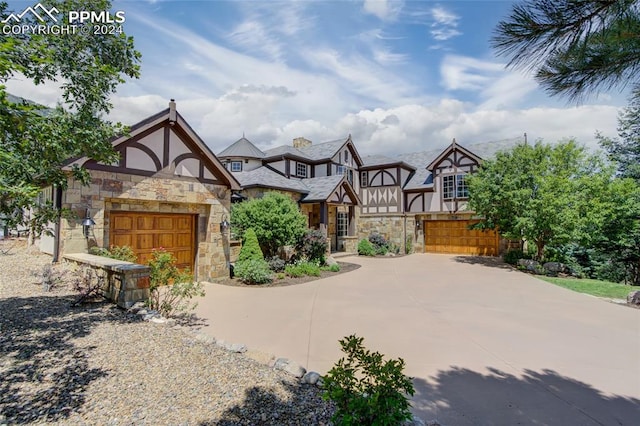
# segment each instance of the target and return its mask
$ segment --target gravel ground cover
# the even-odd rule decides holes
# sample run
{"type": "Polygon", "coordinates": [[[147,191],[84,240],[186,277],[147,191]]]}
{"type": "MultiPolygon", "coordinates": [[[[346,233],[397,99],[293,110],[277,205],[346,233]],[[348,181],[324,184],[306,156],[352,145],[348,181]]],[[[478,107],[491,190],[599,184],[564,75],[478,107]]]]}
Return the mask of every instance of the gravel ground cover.
{"type": "Polygon", "coordinates": [[[298,379],[240,354],[230,352],[197,338],[192,324],[157,324],[143,321],[107,302],[95,302],[72,307],[77,295],[68,288],[57,287],[45,292],[34,273],[52,260],[48,257],[21,245],[0,256],[0,424],[121,425],[327,425],[333,408],[322,400],[317,387],[300,383],[298,379]]]}

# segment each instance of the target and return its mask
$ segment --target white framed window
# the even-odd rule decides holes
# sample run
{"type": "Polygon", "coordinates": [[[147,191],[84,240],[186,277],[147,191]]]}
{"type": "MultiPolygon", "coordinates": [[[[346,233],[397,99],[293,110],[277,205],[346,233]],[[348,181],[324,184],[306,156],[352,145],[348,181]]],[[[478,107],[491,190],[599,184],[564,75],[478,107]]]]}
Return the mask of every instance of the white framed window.
{"type": "Polygon", "coordinates": [[[442,190],[443,194],[443,199],[453,199],[455,194],[455,175],[452,175],[448,176],[444,176],[442,179],[443,186],[442,190]]]}
{"type": "Polygon", "coordinates": [[[360,173],[360,186],[363,187],[367,187],[368,185],[368,171],[363,171],[361,172],[360,173]]]}
{"type": "Polygon", "coordinates": [[[296,174],[298,177],[302,177],[306,178],[307,176],[307,165],[303,163],[296,163],[296,174]]]}
{"type": "Polygon", "coordinates": [[[469,196],[469,191],[465,176],[465,175],[461,174],[456,176],[456,198],[468,198],[469,196]]]}
{"type": "Polygon", "coordinates": [[[338,237],[347,236],[348,234],[348,228],[349,224],[348,217],[348,213],[346,212],[338,212],[337,215],[337,235],[338,237]]]}
{"type": "Polygon", "coordinates": [[[454,199],[469,198],[469,192],[467,182],[464,174],[457,175],[451,175],[442,177],[443,187],[442,191],[443,193],[443,199],[454,199]]]}
{"type": "Polygon", "coordinates": [[[343,165],[337,165],[336,168],[336,174],[338,175],[342,175],[346,174],[346,170],[347,168],[343,165]]]}
{"type": "Polygon", "coordinates": [[[232,161],[231,164],[231,171],[234,172],[241,172],[242,170],[242,162],[240,161],[232,161]]]}

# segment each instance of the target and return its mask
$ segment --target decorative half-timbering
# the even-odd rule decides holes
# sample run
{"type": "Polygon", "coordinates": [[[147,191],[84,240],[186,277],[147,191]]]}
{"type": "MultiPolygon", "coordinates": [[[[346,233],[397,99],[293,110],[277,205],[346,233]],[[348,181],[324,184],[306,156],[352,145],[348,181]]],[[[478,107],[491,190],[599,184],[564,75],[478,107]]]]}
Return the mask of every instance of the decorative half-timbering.
{"type": "Polygon", "coordinates": [[[61,206],[76,213],[76,219],[62,219],[59,226],[60,232],[53,249],[59,253],[86,252],[92,246],[126,245],[132,247],[140,263],[146,263],[154,250],[161,248],[173,254],[178,260],[179,266],[194,270],[198,279],[205,280],[228,275],[230,258],[228,229],[220,225],[230,217],[231,191],[240,191],[240,185],[177,111],[173,99],[169,108],[133,126],[129,135],[112,140],[113,149],[121,155],[117,164],[103,164],[85,157],[72,159],[66,163],[65,170],[77,165],[88,168],[92,179],[90,185],[85,186],[69,177],[67,190],[63,192],[61,206]],[[87,227],[80,226],[84,218],[91,219],[93,226],[87,227]]]}

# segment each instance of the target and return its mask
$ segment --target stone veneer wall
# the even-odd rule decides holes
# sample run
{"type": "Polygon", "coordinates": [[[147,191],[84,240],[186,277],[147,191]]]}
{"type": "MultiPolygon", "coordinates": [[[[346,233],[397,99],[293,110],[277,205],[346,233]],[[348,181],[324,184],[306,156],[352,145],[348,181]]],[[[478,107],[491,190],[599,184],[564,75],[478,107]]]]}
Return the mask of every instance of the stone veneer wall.
{"type": "Polygon", "coordinates": [[[266,193],[273,192],[279,193],[287,196],[297,203],[298,203],[301,197],[301,194],[295,192],[265,188],[250,188],[242,191],[243,195],[247,197],[249,200],[258,198],[262,198],[266,193]]]}
{"type": "Polygon", "coordinates": [[[421,248],[417,248],[419,233],[415,230],[415,216],[406,216],[401,214],[373,215],[361,215],[358,218],[357,226],[358,236],[358,241],[362,239],[368,238],[371,233],[376,232],[382,235],[390,242],[400,247],[400,253],[405,253],[405,243],[407,236],[412,239],[413,248],[413,252],[420,252],[421,248]]]}
{"type": "Polygon", "coordinates": [[[197,233],[198,245],[196,251],[196,274],[198,280],[209,280],[229,275],[230,250],[228,236],[223,236],[219,229],[224,215],[229,221],[230,215],[230,191],[227,186],[202,183],[196,179],[159,174],[151,177],[91,170],[92,180],[90,186],[85,186],[69,177],[68,188],[63,194],[62,207],[69,209],[78,217],[74,219],[62,219],[60,236],[62,253],[87,253],[89,246],[109,247],[109,220],[111,211],[127,211],[194,214],[198,214],[197,233]],[[87,208],[96,224],[93,228],[89,240],[84,238],[81,222],[87,208]]]}

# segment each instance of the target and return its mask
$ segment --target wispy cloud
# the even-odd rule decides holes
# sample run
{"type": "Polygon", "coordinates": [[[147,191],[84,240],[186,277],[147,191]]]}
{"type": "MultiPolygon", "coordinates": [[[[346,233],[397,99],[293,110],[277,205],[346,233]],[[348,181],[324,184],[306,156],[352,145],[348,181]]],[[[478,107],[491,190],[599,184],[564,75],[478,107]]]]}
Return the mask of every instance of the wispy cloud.
{"type": "Polygon", "coordinates": [[[373,15],[384,21],[392,21],[397,19],[404,5],[404,1],[398,0],[364,0],[363,9],[366,13],[373,15]]]}
{"type": "Polygon", "coordinates": [[[441,41],[445,41],[454,37],[462,35],[462,33],[457,29],[460,18],[459,16],[441,6],[437,6],[430,9],[430,13],[432,20],[430,34],[436,40],[441,41]]]}

